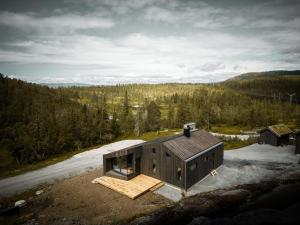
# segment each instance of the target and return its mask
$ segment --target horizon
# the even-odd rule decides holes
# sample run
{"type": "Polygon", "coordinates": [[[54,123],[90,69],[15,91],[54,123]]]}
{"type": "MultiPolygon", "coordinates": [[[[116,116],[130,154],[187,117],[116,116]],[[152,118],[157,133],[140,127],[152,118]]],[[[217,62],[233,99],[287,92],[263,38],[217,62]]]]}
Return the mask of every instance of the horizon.
{"type": "Polygon", "coordinates": [[[272,1],[230,0],[226,1],[166,0],[101,0],[86,0],[79,2],[73,0],[57,1],[46,1],[30,0],[25,3],[12,0],[3,2],[0,11],[0,28],[1,32],[0,53],[0,64],[1,72],[11,77],[34,83],[72,83],[106,85],[141,83],[145,84],[172,83],[211,83],[220,82],[244,73],[279,70],[295,70],[300,68],[300,1],[272,1]]]}
{"type": "MultiPolygon", "coordinates": [[[[80,87],[88,87],[95,86],[93,87],[102,86],[107,86],[128,85],[143,85],[147,84],[152,85],[177,84],[195,85],[200,84],[219,84],[226,81],[240,76],[247,75],[252,73],[256,73],[261,74],[259,73],[280,72],[296,72],[298,73],[293,75],[299,75],[300,69],[295,69],[297,70],[280,70],[258,71],[251,71],[236,75],[231,76],[226,79],[217,81],[214,81],[210,80],[206,82],[183,82],[178,81],[160,82],[137,82],[117,83],[118,82],[112,83],[91,83],[85,82],[87,83],[81,82],[61,82],[57,81],[51,82],[36,82],[32,81],[24,80],[13,75],[4,74],[0,72],[3,76],[11,79],[15,79],[23,81],[29,83],[47,86],[52,88],[65,87],[71,87],[75,86],[80,87]]],[[[273,74],[272,74],[272,76],[277,76],[273,74]]]]}

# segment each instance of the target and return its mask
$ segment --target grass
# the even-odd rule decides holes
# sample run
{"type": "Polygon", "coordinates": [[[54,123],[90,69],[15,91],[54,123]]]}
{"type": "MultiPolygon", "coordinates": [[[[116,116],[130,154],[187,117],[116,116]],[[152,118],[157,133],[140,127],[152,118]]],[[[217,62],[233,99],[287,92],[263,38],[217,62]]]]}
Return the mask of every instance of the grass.
{"type": "Polygon", "coordinates": [[[254,130],[256,129],[252,129],[248,127],[238,126],[232,126],[224,124],[219,124],[221,125],[217,125],[213,126],[215,125],[212,126],[210,131],[212,132],[226,134],[241,134],[241,131],[245,131],[254,130]]]}
{"type": "MultiPolygon", "coordinates": [[[[30,164],[23,165],[9,164],[12,166],[9,166],[1,168],[0,173],[0,178],[11,177],[9,176],[14,176],[30,171],[36,170],[65,160],[71,157],[76,154],[96,148],[98,148],[104,145],[105,144],[101,145],[97,145],[68,152],[57,155],[45,160],[30,164]]],[[[174,135],[174,133],[179,131],[182,129],[171,129],[173,130],[168,130],[156,132],[146,132],[139,136],[133,135],[135,134],[127,135],[123,135],[113,140],[113,142],[118,141],[129,139],[141,139],[146,141],[151,140],[157,138],[169,136],[174,135]]]]}
{"type": "Polygon", "coordinates": [[[134,135],[134,134],[127,135],[123,135],[116,139],[115,141],[118,141],[128,139],[142,139],[146,141],[152,140],[158,138],[165,137],[169,136],[174,135],[175,132],[181,132],[182,129],[171,129],[167,130],[151,132],[148,132],[144,133],[139,136],[134,135]]]}
{"type": "Polygon", "coordinates": [[[241,148],[258,142],[257,141],[256,139],[250,139],[246,141],[239,140],[233,139],[235,140],[223,140],[224,146],[224,150],[231,150],[241,148]]]}

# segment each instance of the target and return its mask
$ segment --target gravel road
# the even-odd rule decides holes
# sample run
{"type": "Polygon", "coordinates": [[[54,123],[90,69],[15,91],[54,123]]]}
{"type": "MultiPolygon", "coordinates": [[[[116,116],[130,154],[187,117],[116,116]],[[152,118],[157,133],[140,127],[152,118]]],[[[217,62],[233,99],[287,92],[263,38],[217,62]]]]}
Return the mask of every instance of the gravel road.
{"type": "Polygon", "coordinates": [[[94,169],[101,166],[103,164],[103,160],[102,155],[107,153],[138,144],[144,142],[143,140],[125,140],[103,146],[99,148],[83,152],[76,155],[66,160],[47,167],[16,176],[7,178],[0,180],[0,197],[5,196],[6,197],[32,188],[38,185],[45,183],[51,183],[61,179],[69,178],[94,169]]]}

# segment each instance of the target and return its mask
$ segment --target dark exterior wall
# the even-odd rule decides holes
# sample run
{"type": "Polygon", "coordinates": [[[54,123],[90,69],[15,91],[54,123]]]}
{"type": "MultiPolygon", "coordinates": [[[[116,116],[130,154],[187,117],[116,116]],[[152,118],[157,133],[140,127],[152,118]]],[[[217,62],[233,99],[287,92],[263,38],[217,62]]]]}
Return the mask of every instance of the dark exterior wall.
{"type": "Polygon", "coordinates": [[[270,131],[269,130],[265,130],[260,133],[260,140],[262,144],[269,144],[274,146],[278,146],[279,145],[278,143],[278,139],[276,135],[270,131]]]}
{"type": "Polygon", "coordinates": [[[160,143],[152,143],[150,144],[144,145],[142,157],[142,173],[144,174],[161,180],[176,186],[183,188],[185,187],[185,162],[179,158],[166,148],[160,143]],[[181,168],[181,178],[179,181],[177,174],[178,168],[181,168]],[[155,174],[153,171],[153,158],[156,162],[156,169],[155,174]],[[152,148],[155,148],[155,155],[153,152],[152,148]],[[170,156],[167,156],[167,152],[168,154],[170,156]]]}
{"type": "Polygon", "coordinates": [[[296,147],[295,154],[300,154],[300,134],[296,134],[296,141],[295,139],[296,143],[296,147]]]}
{"type": "Polygon", "coordinates": [[[146,175],[148,175],[155,178],[160,179],[160,165],[161,167],[160,156],[161,153],[160,148],[160,144],[158,143],[152,143],[150,144],[145,144],[143,147],[142,159],[141,164],[141,172],[146,175]],[[156,170],[154,174],[153,172],[153,160],[157,161],[156,162],[156,170]],[[155,149],[155,153],[154,154],[152,149],[155,149]]]}
{"type": "Polygon", "coordinates": [[[161,148],[161,163],[162,161],[161,168],[161,173],[160,175],[162,180],[173,185],[183,188],[185,188],[185,183],[186,179],[185,174],[186,176],[185,166],[185,162],[172,153],[169,149],[162,145],[161,148]],[[181,170],[181,178],[179,181],[178,176],[178,171],[179,167],[181,170]],[[169,156],[166,155],[168,154],[169,156]]]}
{"type": "Polygon", "coordinates": [[[284,135],[279,138],[278,139],[278,146],[281,145],[288,145],[289,143],[289,135],[284,135]]]}
{"type": "MultiPolygon", "coordinates": [[[[111,170],[112,170],[111,160],[115,157],[122,156],[126,155],[133,154],[133,166],[135,169],[135,173],[127,177],[130,179],[140,174],[142,172],[140,171],[136,171],[136,160],[140,158],[141,160],[143,147],[141,146],[132,146],[134,147],[124,149],[114,152],[106,154],[103,155],[103,173],[105,176],[107,172],[111,170]]],[[[116,178],[121,178],[121,176],[120,176],[116,178]]]]}
{"type": "Polygon", "coordinates": [[[187,189],[202,179],[209,174],[212,170],[217,168],[221,165],[223,164],[224,147],[222,143],[221,145],[217,146],[214,148],[200,155],[196,158],[187,162],[186,165],[186,180],[185,189],[187,189]]]}

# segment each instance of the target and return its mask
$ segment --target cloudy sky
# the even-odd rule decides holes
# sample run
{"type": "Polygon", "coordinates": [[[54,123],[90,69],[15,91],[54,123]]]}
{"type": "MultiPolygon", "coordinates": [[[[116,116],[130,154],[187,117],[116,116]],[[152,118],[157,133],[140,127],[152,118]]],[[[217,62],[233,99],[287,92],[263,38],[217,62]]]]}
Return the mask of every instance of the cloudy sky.
{"type": "Polygon", "coordinates": [[[7,75],[34,82],[75,82],[97,84],[108,84],[133,82],[137,83],[178,82],[207,82],[223,80],[243,72],[286,69],[291,70],[300,69],[300,1],[278,0],[261,1],[247,0],[202,0],[63,0],[1,0],[0,11],[0,72],[7,75]]]}

